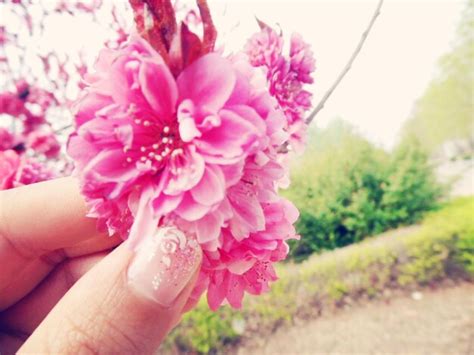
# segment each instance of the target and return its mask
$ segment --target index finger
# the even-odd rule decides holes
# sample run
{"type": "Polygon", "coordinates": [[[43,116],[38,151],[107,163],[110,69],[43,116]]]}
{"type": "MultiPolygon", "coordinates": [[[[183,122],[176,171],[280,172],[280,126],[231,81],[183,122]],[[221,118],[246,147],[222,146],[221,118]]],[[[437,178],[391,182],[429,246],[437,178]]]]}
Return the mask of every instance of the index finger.
{"type": "MultiPolygon", "coordinates": [[[[72,178],[61,178],[53,180],[0,192],[0,235],[20,253],[26,256],[38,256],[50,251],[71,246],[92,237],[100,234],[96,229],[96,220],[86,217],[87,209],[85,202],[80,193],[78,182],[72,178]]],[[[2,253],[0,245],[0,256],[2,253]]]]}
{"type": "Polygon", "coordinates": [[[0,258],[2,265],[0,276],[0,311],[12,304],[29,292],[53,269],[55,265],[68,256],[76,256],[108,249],[118,244],[120,238],[110,238],[97,232],[94,219],[85,217],[87,210],[85,203],[79,192],[78,182],[71,178],[64,178],[0,192],[0,258]]]}

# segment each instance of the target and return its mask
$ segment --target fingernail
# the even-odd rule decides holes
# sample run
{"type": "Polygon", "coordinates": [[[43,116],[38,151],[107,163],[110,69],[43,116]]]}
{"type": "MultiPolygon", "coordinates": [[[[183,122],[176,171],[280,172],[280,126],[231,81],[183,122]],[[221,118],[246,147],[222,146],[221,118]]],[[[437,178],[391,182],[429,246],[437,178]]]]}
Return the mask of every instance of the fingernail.
{"type": "Polygon", "coordinates": [[[166,307],[171,306],[175,300],[191,279],[200,264],[201,258],[201,250],[196,240],[187,238],[185,234],[175,227],[164,227],[157,230],[154,235],[146,238],[138,248],[128,270],[128,282],[134,291],[144,297],[152,300],[166,307]]]}

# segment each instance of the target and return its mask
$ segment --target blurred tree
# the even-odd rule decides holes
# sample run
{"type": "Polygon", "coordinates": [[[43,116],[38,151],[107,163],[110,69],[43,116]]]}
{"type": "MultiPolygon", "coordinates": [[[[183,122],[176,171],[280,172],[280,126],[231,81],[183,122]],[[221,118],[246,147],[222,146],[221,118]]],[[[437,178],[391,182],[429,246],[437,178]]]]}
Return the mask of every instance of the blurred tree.
{"type": "Polygon", "coordinates": [[[310,130],[308,152],[302,157],[295,160],[292,169],[292,186],[284,194],[296,204],[302,213],[296,227],[302,236],[301,240],[292,242],[291,255],[298,261],[312,253],[327,249],[332,249],[360,241],[368,236],[380,233],[389,228],[417,222],[425,212],[434,208],[441,193],[440,187],[435,180],[433,170],[428,161],[428,157],[414,141],[408,141],[391,154],[376,147],[357,133],[351,126],[341,120],[336,120],[324,130],[310,130]]]}
{"type": "Polygon", "coordinates": [[[381,203],[381,208],[387,212],[385,216],[387,226],[392,227],[396,227],[401,224],[410,224],[419,221],[426,210],[435,207],[438,199],[442,196],[443,191],[441,186],[436,183],[436,179],[432,168],[429,163],[427,154],[422,151],[419,142],[414,141],[401,144],[395,151],[392,156],[388,167],[387,178],[381,203]]]}
{"type": "Polygon", "coordinates": [[[385,227],[379,206],[383,194],[382,187],[385,180],[385,162],[389,160],[387,153],[379,149],[355,132],[353,128],[342,120],[334,120],[325,130],[311,130],[309,136],[310,145],[306,154],[295,162],[292,168],[292,187],[285,193],[300,209],[301,217],[297,224],[298,232],[304,236],[300,241],[293,244],[292,254],[298,258],[323,249],[332,249],[359,241],[368,235],[382,231],[385,227]]]}
{"type": "Polygon", "coordinates": [[[404,126],[402,140],[411,139],[415,136],[421,143],[423,148],[432,153],[436,151],[439,146],[448,141],[453,141],[453,143],[464,142],[463,148],[468,145],[470,152],[474,150],[474,61],[474,0],[469,0],[457,29],[455,40],[451,51],[443,56],[439,61],[437,74],[415,106],[411,117],[404,126]]]}

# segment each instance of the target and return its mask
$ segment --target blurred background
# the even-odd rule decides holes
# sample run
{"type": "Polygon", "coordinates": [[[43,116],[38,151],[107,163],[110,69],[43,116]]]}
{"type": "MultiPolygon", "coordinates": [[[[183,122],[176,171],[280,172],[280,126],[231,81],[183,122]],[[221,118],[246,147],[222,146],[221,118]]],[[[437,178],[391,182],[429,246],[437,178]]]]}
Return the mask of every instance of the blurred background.
{"type": "MultiPolygon", "coordinates": [[[[292,157],[291,187],[281,192],[295,203],[302,213],[296,227],[302,238],[292,243],[289,261],[279,266],[280,279],[269,294],[256,298],[248,297],[241,312],[224,307],[214,314],[204,302],[186,317],[161,350],[166,353],[312,354],[317,353],[440,353],[468,354],[474,352],[474,92],[474,0],[386,0],[366,43],[349,72],[309,128],[306,153],[292,157]]],[[[125,1],[28,0],[0,0],[0,190],[71,173],[71,166],[64,154],[64,144],[72,127],[68,105],[80,88],[80,76],[90,68],[100,48],[119,46],[131,29],[132,15],[125,1]],[[14,182],[2,180],[2,173],[16,168],[14,182]]],[[[298,31],[312,46],[316,60],[313,105],[318,103],[351,56],[376,7],[377,0],[279,0],[215,0],[209,1],[219,33],[220,46],[227,52],[240,50],[250,35],[258,30],[255,17],[281,30],[285,36],[298,31]]],[[[190,2],[180,0],[176,6],[185,12],[190,2]]]]}

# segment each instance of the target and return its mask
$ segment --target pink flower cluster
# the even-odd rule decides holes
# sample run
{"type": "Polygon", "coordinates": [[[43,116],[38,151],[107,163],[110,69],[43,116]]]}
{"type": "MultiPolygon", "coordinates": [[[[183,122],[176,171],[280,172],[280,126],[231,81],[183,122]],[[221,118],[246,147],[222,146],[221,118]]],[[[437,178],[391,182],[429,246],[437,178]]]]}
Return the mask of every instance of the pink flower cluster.
{"type": "Polygon", "coordinates": [[[246,46],[245,50],[250,62],[253,66],[262,68],[265,72],[271,95],[276,98],[287,117],[287,130],[290,135],[290,142],[293,148],[299,151],[304,147],[306,128],[305,115],[311,106],[311,93],[305,89],[305,85],[313,83],[312,74],[315,69],[315,61],[309,45],[305,43],[299,34],[292,34],[290,41],[290,50],[288,58],[283,55],[283,36],[261,22],[261,31],[250,38],[246,46]]]}
{"type": "Polygon", "coordinates": [[[67,105],[69,93],[77,84],[77,77],[87,71],[86,65],[87,51],[76,53],[69,51],[66,55],[49,44],[41,42],[43,35],[50,27],[50,20],[64,15],[68,17],[79,15],[88,17],[93,22],[99,22],[116,32],[107,42],[106,46],[116,46],[126,39],[126,17],[122,16],[121,9],[127,6],[125,2],[115,3],[99,0],[56,0],[50,1],[12,0],[1,1],[0,32],[0,79],[0,172],[0,189],[6,189],[25,184],[37,182],[56,176],[70,174],[70,164],[61,153],[61,139],[70,125],[67,105]],[[60,122],[54,122],[59,116],[64,123],[63,127],[55,131],[60,122]],[[41,52],[37,47],[29,45],[31,41],[38,42],[41,52]],[[101,16],[107,12],[112,16],[101,16]],[[20,24],[12,27],[11,23],[20,24]],[[20,27],[22,35],[18,35],[20,27]]]}
{"type": "Polygon", "coordinates": [[[15,122],[14,127],[19,127],[16,132],[0,126],[0,190],[3,190],[51,179],[57,175],[46,165],[31,155],[42,156],[48,159],[54,159],[58,157],[61,147],[54,133],[45,119],[46,112],[54,100],[53,94],[30,85],[23,80],[16,82],[16,92],[0,92],[0,114],[10,116],[15,122]],[[27,156],[26,152],[32,153],[27,156]]]}
{"type": "Polygon", "coordinates": [[[0,190],[5,190],[20,186],[27,185],[43,181],[49,180],[55,177],[55,174],[43,164],[32,158],[29,158],[24,155],[20,155],[16,151],[9,149],[10,150],[0,151],[0,190]]]}
{"type": "Polygon", "coordinates": [[[279,150],[289,139],[287,117],[275,98],[269,92],[267,82],[261,70],[252,67],[245,55],[226,57],[216,53],[204,54],[188,66],[175,78],[161,56],[143,39],[136,37],[118,50],[104,49],[96,64],[96,72],[85,77],[87,87],[75,105],[76,131],[69,139],[68,152],[75,161],[82,184],[82,191],[90,206],[90,216],[98,218],[100,226],[112,234],[117,233],[128,239],[132,247],[136,247],[142,239],[150,236],[159,225],[175,224],[199,242],[204,252],[203,264],[194,297],[199,297],[206,289],[210,307],[215,310],[226,299],[233,307],[240,307],[244,292],[260,295],[276,277],[272,264],[285,258],[288,252],[287,239],[297,238],[293,224],[298,216],[297,208],[277,194],[278,183],[286,175],[279,150]]]}
{"type": "Polygon", "coordinates": [[[0,93],[0,114],[4,114],[9,115],[21,120],[24,128],[24,134],[27,134],[37,129],[41,126],[46,124],[45,116],[47,111],[56,99],[52,93],[34,86],[30,85],[24,80],[20,80],[15,83],[16,89],[14,92],[7,91],[0,93]]]}

